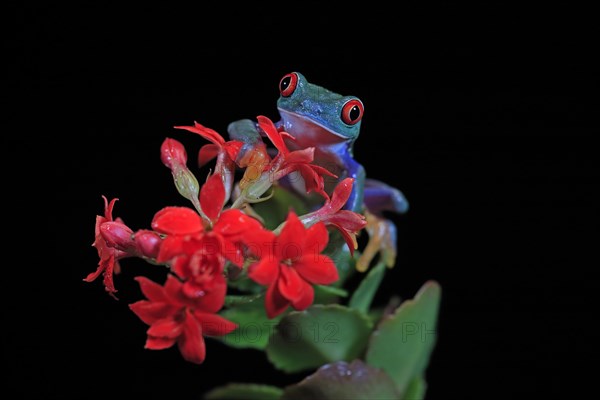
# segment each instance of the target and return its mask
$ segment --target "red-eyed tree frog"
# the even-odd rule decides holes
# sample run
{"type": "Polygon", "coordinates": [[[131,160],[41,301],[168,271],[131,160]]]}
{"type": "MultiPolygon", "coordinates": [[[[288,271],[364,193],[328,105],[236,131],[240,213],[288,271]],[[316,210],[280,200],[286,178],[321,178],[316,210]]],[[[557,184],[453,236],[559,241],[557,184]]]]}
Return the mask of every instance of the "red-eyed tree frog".
{"type": "MultiPolygon", "coordinates": [[[[408,210],[408,202],[399,190],[381,181],[367,178],[364,167],[354,159],[353,148],[359,134],[364,111],[363,103],[358,97],[338,94],[325,88],[311,83],[300,72],[292,72],[285,75],[280,79],[277,107],[281,119],[275,125],[293,136],[294,140],[286,140],[289,149],[315,147],[315,156],[314,163],[325,167],[339,178],[326,180],[326,190],[331,189],[338,181],[347,177],[355,178],[352,192],[345,206],[349,210],[365,214],[370,224],[367,229],[372,240],[363,253],[370,258],[384,246],[388,252],[382,251],[382,256],[387,259],[388,266],[394,262],[395,254],[396,229],[394,224],[383,216],[384,211],[403,213],[408,210]]],[[[261,140],[259,130],[255,122],[249,119],[243,119],[231,123],[228,127],[228,133],[231,139],[242,141],[251,147],[261,140]]],[[[365,264],[358,270],[368,268],[365,264]]]]}

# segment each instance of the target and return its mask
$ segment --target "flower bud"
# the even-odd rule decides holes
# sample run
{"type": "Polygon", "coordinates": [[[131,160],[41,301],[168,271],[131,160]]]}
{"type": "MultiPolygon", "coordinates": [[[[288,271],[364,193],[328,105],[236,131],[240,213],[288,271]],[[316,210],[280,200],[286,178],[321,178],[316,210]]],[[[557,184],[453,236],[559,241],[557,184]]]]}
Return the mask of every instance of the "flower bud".
{"type": "Polygon", "coordinates": [[[195,203],[198,201],[200,186],[195,176],[189,169],[185,168],[177,168],[171,172],[173,172],[173,176],[174,182],[179,193],[185,198],[195,203]]]}
{"type": "Polygon", "coordinates": [[[187,159],[187,154],[184,147],[179,141],[170,138],[166,138],[161,145],[161,162],[171,170],[176,188],[181,195],[192,202],[197,210],[200,212],[200,206],[198,201],[199,189],[198,181],[191,171],[186,167],[187,159]]]}
{"type": "Polygon", "coordinates": [[[179,164],[181,166],[185,166],[187,162],[187,154],[183,145],[179,141],[170,138],[166,138],[163,142],[161,146],[161,159],[162,163],[172,170],[179,164]]]}
{"type": "Polygon", "coordinates": [[[103,239],[105,240],[108,246],[123,251],[128,252],[135,248],[135,243],[133,239],[133,232],[131,229],[121,222],[115,221],[107,221],[100,225],[99,229],[103,239]]]}
{"type": "Polygon", "coordinates": [[[141,230],[136,232],[134,236],[134,240],[138,251],[142,256],[153,259],[157,258],[162,240],[160,236],[156,232],[148,230],[141,230]]]}

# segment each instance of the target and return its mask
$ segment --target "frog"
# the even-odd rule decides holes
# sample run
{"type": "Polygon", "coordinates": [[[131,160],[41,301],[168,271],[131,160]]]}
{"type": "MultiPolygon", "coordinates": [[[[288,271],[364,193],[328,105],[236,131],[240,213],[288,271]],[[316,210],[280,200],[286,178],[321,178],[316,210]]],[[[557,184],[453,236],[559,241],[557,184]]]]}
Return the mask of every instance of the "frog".
{"type": "MultiPolygon", "coordinates": [[[[395,247],[396,233],[395,225],[385,216],[386,211],[403,214],[409,210],[409,204],[402,191],[379,180],[367,177],[364,166],[354,158],[354,146],[361,133],[361,124],[365,109],[359,97],[352,95],[343,95],[308,81],[302,73],[294,71],[284,74],[279,81],[279,97],[276,103],[279,118],[275,123],[276,127],[290,134],[293,138],[286,138],[286,144],[291,150],[314,147],[314,163],[323,166],[338,177],[326,180],[326,191],[331,189],[340,180],[350,177],[354,180],[352,191],[343,209],[368,215],[367,219],[371,224],[366,227],[372,236],[385,231],[384,237],[379,238],[388,242],[387,247],[395,247]]],[[[260,141],[260,131],[256,123],[249,119],[242,119],[230,123],[227,128],[228,135],[232,139],[241,141],[250,148],[260,141]]],[[[387,261],[388,267],[396,254],[392,252],[387,261]]]]}

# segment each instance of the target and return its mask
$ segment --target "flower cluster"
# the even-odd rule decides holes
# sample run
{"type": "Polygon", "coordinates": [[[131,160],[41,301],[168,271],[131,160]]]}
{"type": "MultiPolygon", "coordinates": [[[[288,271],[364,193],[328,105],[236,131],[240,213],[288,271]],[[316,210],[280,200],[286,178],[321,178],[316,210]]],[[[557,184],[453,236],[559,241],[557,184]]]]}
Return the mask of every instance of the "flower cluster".
{"type": "Polygon", "coordinates": [[[195,133],[210,142],[202,147],[197,155],[200,168],[216,159],[214,167],[201,185],[188,166],[187,152],[180,142],[167,137],[160,148],[161,162],[170,169],[177,191],[191,202],[191,207],[168,206],[156,212],[148,229],[133,230],[120,218],[113,217],[116,198],[109,201],[104,197],[104,214],[96,217],[94,246],[100,259],[97,269],[83,280],[91,282],[102,276],[106,292],[116,298],[115,275],[120,272],[122,258],[136,257],[165,267],[165,282],[161,284],[142,276],[135,277],[145,298],[130,305],[130,309],[148,326],[145,348],[157,350],[169,348],[176,344],[185,360],[195,363],[203,363],[206,353],[204,337],[224,336],[236,329],[238,325],[220,314],[233,288],[233,277],[237,281],[244,277],[254,284],[256,295],[263,298],[264,310],[268,318],[275,318],[291,310],[305,310],[315,302],[315,285],[334,285],[339,279],[339,271],[333,259],[324,252],[329,242],[331,232],[339,232],[352,253],[357,247],[356,235],[366,226],[365,216],[343,209],[353,186],[353,178],[341,179],[330,194],[325,189],[325,178],[337,178],[334,174],[313,162],[315,149],[311,147],[290,151],[283,139],[293,139],[291,135],[277,128],[268,117],[258,116],[256,124],[261,138],[268,138],[270,142],[226,140],[217,132],[200,124],[174,127],[195,133]],[[304,181],[307,194],[312,192],[323,198],[320,203],[303,213],[290,207],[276,228],[267,228],[263,217],[253,209],[253,204],[268,201],[276,190],[286,190],[278,183],[293,173],[298,174],[304,181]],[[238,172],[243,177],[236,181],[238,172]]]}

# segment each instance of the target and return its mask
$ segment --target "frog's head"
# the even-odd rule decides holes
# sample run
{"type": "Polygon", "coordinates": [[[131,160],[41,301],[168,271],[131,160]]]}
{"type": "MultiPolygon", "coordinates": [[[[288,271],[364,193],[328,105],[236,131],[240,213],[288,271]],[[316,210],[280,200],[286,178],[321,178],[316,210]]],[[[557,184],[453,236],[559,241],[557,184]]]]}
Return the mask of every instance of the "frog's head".
{"type": "MultiPolygon", "coordinates": [[[[279,84],[280,95],[277,105],[286,129],[295,136],[301,136],[307,129],[295,129],[295,127],[313,124],[320,128],[321,135],[333,136],[329,140],[324,137],[319,138],[324,141],[346,141],[352,142],[359,136],[361,120],[365,111],[362,103],[356,96],[345,96],[335,93],[317,85],[309,83],[303,75],[297,72],[292,72],[282,77],[279,84]]],[[[315,129],[308,129],[314,133],[315,129]]]]}

